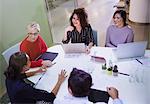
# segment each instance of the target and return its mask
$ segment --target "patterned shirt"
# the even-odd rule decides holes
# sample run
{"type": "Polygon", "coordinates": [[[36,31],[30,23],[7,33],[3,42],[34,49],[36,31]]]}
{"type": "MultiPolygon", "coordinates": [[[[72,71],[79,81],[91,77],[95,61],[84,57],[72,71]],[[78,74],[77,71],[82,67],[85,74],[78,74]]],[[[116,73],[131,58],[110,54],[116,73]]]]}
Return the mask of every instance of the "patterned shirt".
{"type": "Polygon", "coordinates": [[[63,43],[69,43],[71,39],[71,43],[85,43],[85,45],[89,45],[90,42],[93,42],[94,44],[94,40],[91,25],[90,27],[90,23],[88,26],[83,29],[82,28],[80,33],[79,33],[76,28],[72,31],[68,31],[67,34],[67,40],[63,41],[65,40],[62,40],[63,43]]]}

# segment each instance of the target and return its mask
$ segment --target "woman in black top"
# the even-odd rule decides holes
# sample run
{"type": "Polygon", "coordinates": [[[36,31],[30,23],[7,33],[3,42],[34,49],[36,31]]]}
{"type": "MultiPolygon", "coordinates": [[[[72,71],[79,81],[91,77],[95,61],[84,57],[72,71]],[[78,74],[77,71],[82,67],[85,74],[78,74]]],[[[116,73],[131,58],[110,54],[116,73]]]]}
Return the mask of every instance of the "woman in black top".
{"type": "Polygon", "coordinates": [[[65,80],[66,76],[66,71],[64,70],[61,71],[61,74],[59,74],[59,77],[57,82],[55,86],[51,92],[50,94],[49,92],[42,90],[36,89],[28,84],[24,82],[23,78],[27,76],[23,76],[25,72],[24,68],[30,65],[30,61],[28,55],[22,52],[18,52],[16,53],[15,53],[11,56],[9,61],[9,65],[7,69],[4,74],[5,74],[6,78],[6,84],[7,92],[9,96],[11,103],[15,103],[19,104],[26,103],[26,104],[31,103],[36,103],[38,101],[51,102],[52,104],[60,87],[63,81],[65,80]]]}
{"type": "Polygon", "coordinates": [[[86,43],[84,44],[88,46],[87,47],[86,52],[88,53],[90,52],[90,48],[94,45],[94,40],[91,26],[90,25],[88,22],[88,18],[87,14],[84,9],[85,8],[77,8],[79,9],[75,9],[70,18],[70,26],[69,26],[65,29],[65,33],[64,37],[62,41],[64,43],[69,43],[70,39],[71,41],[71,43],[86,43]]]}

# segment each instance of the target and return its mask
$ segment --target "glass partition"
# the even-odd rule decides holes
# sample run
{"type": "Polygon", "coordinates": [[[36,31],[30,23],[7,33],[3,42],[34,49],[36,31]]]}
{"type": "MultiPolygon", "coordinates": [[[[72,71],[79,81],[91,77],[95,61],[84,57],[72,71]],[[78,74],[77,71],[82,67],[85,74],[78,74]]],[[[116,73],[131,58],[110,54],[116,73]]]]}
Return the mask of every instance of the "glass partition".
{"type": "Polygon", "coordinates": [[[77,0],[44,0],[46,1],[46,5],[48,13],[48,17],[50,26],[53,39],[54,44],[58,44],[61,43],[62,39],[64,35],[64,31],[65,29],[69,24],[69,19],[72,12],[77,6],[78,5],[77,0]]]}

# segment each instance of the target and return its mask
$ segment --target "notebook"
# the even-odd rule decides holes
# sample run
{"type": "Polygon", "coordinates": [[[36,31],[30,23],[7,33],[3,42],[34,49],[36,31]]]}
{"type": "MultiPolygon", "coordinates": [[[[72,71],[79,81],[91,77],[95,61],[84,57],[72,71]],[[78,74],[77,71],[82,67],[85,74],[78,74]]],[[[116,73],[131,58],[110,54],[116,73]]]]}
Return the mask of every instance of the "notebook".
{"type": "Polygon", "coordinates": [[[62,47],[65,53],[85,53],[85,49],[86,47],[84,43],[71,43],[67,44],[62,44],[62,47]]]}
{"type": "Polygon", "coordinates": [[[145,53],[145,50],[147,46],[147,41],[142,41],[138,42],[135,42],[122,44],[118,44],[117,48],[114,50],[112,51],[114,51],[117,58],[120,59],[130,58],[143,57],[145,53]]]}
{"type": "Polygon", "coordinates": [[[94,103],[101,102],[103,102],[108,103],[109,99],[110,96],[109,96],[108,92],[95,89],[90,89],[89,95],[88,96],[88,100],[94,103]]]}

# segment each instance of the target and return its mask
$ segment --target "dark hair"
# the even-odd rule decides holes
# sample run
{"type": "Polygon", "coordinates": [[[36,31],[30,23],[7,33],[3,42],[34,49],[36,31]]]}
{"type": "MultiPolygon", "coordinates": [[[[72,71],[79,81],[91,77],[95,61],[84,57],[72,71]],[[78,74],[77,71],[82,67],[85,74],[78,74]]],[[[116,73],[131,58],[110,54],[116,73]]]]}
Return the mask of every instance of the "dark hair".
{"type": "Polygon", "coordinates": [[[91,87],[92,85],[92,79],[91,75],[82,70],[81,70],[74,68],[73,67],[73,71],[72,71],[68,80],[68,88],[70,88],[72,92],[73,96],[78,97],[84,97],[88,95],[91,87]]]}
{"type": "Polygon", "coordinates": [[[28,64],[27,63],[27,58],[25,53],[23,52],[18,52],[14,53],[14,54],[10,56],[9,63],[9,65],[7,69],[4,73],[6,77],[7,78],[16,80],[14,79],[16,79],[20,77],[21,72],[23,69],[24,65],[28,64]]]}
{"type": "Polygon", "coordinates": [[[74,10],[70,18],[70,25],[74,27],[75,29],[75,27],[72,22],[72,20],[75,13],[79,19],[80,23],[82,28],[86,28],[84,27],[88,26],[88,19],[87,21],[88,16],[87,13],[86,13],[84,8],[77,8],[79,9],[74,9],[74,10]]]}
{"type": "Polygon", "coordinates": [[[126,20],[126,12],[123,10],[118,10],[114,13],[113,18],[114,18],[116,14],[120,14],[120,15],[123,19],[124,26],[126,26],[127,25],[126,20]]]}

